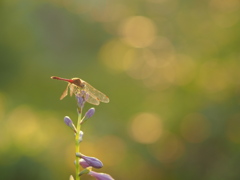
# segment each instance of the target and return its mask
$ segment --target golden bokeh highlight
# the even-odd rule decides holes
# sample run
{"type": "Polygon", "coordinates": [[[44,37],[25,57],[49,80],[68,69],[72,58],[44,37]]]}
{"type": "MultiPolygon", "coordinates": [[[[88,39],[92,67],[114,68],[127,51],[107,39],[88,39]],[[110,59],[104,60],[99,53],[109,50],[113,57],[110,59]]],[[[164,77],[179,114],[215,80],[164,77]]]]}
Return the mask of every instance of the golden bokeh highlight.
{"type": "Polygon", "coordinates": [[[207,139],[209,137],[210,133],[210,122],[201,114],[197,113],[193,113],[188,115],[182,120],[180,127],[180,130],[182,135],[185,140],[191,143],[200,143],[207,139]]]}
{"type": "Polygon", "coordinates": [[[127,45],[118,39],[112,40],[106,43],[101,49],[99,55],[100,61],[114,73],[125,71],[131,78],[135,79],[142,80],[144,85],[149,88],[155,90],[164,90],[172,86],[183,86],[193,81],[196,76],[196,69],[197,65],[195,61],[189,56],[184,54],[177,54],[174,47],[168,38],[164,37],[157,37],[153,43],[147,48],[141,48],[139,49],[131,47],[127,45]]]}
{"type": "Polygon", "coordinates": [[[149,88],[159,90],[163,90],[170,87],[174,85],[181,86],[185,85],[189,83],[195,78],[196,74],[196,68],[197,64],[191,57],[184,54],[176,54],[174,47],[167,37],[157,37],[155,41],[147,48],[138,49],[129,46],[117,39],[107,42],[101,49],[99,55],[101,62],[111,70],[114,72],[120,72],[125,71],[131,78],[135,79],[142,80],[144,85],[149,88]]]}
{"type": "Polygon", "coordinates": [[[165,132],[162,137],[160,141],[149,146],[149,150],[153,155],[155,158],[164,163],[172,163],[179,159],[181,157],[182,157],[185,152],[185,146],[181,139],[175,135],[171,133],[167,132],[165,132]]]}
{"type": "Polygon", "coordinates": [[[156,37],[156,31],[157,31],[155,23],[150,19],[146,17],[142,16],[132,16],[134,17],[130,17],[123,22],[119,29],[120,34],[124,42],[136,48],[143,48],[147,47],[153,43],[156,37]]]}
{"type": "Polygon", "coordinates": [[[226,129],[226,135],[229,141],[233,142],[234,143],[239,144],[240,142],[240,113],[233,115],[232,117],[227,120],[226,129]]]}
{"type": "Polygon", "coordinates": [[[4,118],[4,121],[1,121],[2,130],[0,134],[2,138],[0,138],[0,152],[5,152],[14,147],[16,147],[17,151],[15,154],[16,157],[23,155],[34,157],[39,160],[43,159],[37,155],[45,151],[47,147],[49,152],[50,153],[56,154],[57,148],[57,143],[60,143],[59,139],[61,139],[61,143],[64,143],[64,133],[68,131],[63,124],[59,123],[59,119],[56,118],[54,114],[48,112],[44,112],[40,113],[36,111],[27,105],[20,105],[15,108],[7,113],[4,118]],[[53,140],[55,143],[50,144],[53,140]]]}
{"type": "Polygon", "coordinates": [[[13,110],[6,120],[6,124],[5,125],[8,129],[7,134],[8,132],[8,136],[4,136],[10,138],[18,147],[20,149],[24,152],[28,153],[28,155],[34,155],[45,148],[47,145],[49,141],[47,135],[44,130],[40,130],[42,129],[39,117],[37,115],[31,108],[25,105],[22,105],[13,110]]]}
{"type": "Polygon", "coordinates": [[[129,68],[133,62],[134,60],[135,50],[124,43],[117,39],[107,42],[101,49],[99,55],[99,57],[102,63],[108,67],[113,72],[120,72],[125,70],[129,68]]]}
{"type": "Polygon", "coordinates": [[[156,142],[160,137],[161,136],[163,127],[162,126],[162,121],[158,115],[151,113],[143,112],[136,115],[136,116],[132,118],[129,127],[129,133],[132,138],[136,141],[140,143],[146,144],[150,144],[156,142]]]}

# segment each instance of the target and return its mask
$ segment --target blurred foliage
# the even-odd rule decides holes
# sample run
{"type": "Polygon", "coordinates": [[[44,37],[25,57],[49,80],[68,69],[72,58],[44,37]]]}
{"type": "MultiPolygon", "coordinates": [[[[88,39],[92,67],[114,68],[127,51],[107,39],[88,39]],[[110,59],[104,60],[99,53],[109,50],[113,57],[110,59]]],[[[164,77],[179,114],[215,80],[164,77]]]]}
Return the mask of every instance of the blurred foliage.
{"type": "MultiPolygon", "coordinates": [[[[60,102],[59,98],[67,83],[49,79],[53,75],[67,78],[80,77],[110,97],[110,103],[96,107],[96,114],[83,128],[85,135],[81,148],[83,153],[101,159],[104,164],[103,172],[111,174],[115,179],[162,180],[191,180],[240,179],[239,167],[240,163],[240,69],[240,56],[239,52],[240,42],[240,0],[195,0],[191,1],[171,0],[137,0],[133,1],[121,0],[32,0],[1,0],[0,5],[0,167],[1,180],[24,180],[28,179],[43,180],[58,179],[67,180],[70,174],[74,174],[74,141],[70,129],[64,126],[63,117],[67,115],[76,120],[76,103],[74,98],[67,97],[60,102]]],[[[94,178],[85,176],[83,179],[89,180],[94,178]]]]}

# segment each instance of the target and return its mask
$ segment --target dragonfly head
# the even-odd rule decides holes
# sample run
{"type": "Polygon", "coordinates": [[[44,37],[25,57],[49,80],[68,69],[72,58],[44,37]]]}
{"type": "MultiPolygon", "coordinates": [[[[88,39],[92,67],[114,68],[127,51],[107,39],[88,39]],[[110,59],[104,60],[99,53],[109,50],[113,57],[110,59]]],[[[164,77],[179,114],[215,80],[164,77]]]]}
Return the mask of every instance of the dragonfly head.
{"type": "Polygon", "coordinates": [[[78,78],[72,78],[72,82],[70,83],[74,84],[79,87],[83,87],[82,81],[78,78]]]}

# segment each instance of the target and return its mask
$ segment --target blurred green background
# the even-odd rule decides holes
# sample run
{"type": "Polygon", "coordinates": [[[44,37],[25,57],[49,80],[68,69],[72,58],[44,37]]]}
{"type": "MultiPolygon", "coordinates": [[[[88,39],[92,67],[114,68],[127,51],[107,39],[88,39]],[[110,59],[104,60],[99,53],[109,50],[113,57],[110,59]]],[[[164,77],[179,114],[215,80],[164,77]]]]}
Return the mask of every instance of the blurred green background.
{"type": "MultiPolygon", "coordinates": [[[[96,171],[110,174],[117,180],[226,180],[240,180],[240,80],[240,0],[234,0],[84,0],[1,0],[0,5],[0,179],[9,180],[54,180],[67,180],[70,174],[74,174],[74,137],[72,131],[63,123],[63,116],[69,116],[76,122],[77,116],[75,99],[68,96],[60,102],[59,98],[67,83],[49,79],[53,75],[67,78],[80,77],[110,97],[110,103],[97,105],[95,115],[83,126],[84,140],[81,146],[82,153],[99,158],[104,162],[104,168],[96,171]]],[[[82,179],[87,180],[94,179],[85,175],[82,179]]],[[[84,111],[92,106],[87,104],[84,111]]]]}

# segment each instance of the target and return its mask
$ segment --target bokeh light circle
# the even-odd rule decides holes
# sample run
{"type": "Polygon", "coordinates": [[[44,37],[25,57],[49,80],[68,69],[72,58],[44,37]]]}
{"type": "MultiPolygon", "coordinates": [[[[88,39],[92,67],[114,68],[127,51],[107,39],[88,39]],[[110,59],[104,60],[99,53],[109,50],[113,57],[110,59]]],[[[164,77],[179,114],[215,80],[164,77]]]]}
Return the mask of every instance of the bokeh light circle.
{"type": "Polygon", "coordinates": [[[162,120],[155,114],[143,112],[138,114],[132,119],[130,123],[130,127],[129,132],[132,138],[136,141],[140,143],[147,144],[156,142],[160,137],[162,133],[162,120]]]}
{"type": "Polygon", "coordinates": [[[148,46],[152,44],[154,41],[156,37],[156,27],[154,22],[150,19],[146,17],[142,16],[132,16],[134,17],[130,17],[124,21],[119,30],[122,38],[126,43],[134,47],[139,48],[143,48],[148,46]]]}

